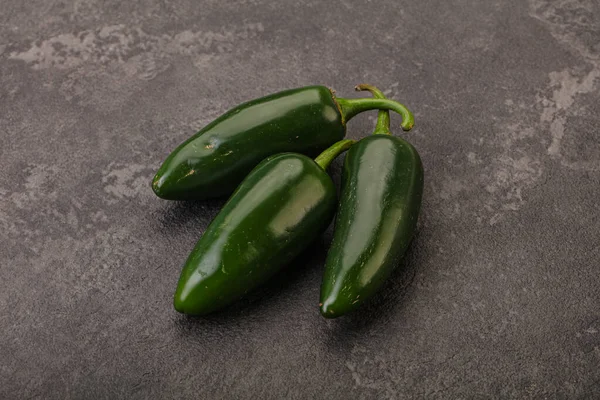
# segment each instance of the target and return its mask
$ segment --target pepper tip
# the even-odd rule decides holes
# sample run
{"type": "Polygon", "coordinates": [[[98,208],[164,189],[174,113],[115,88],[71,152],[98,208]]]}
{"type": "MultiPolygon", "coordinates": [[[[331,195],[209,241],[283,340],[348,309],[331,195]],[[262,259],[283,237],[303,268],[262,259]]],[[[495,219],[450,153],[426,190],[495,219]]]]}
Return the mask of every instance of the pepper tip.
{"type": "Polygon", "coordinates": [[[176,295],[174,299],[173,304],[175,310],[180,313],[185,314],[185,312],[184,303],[179,299],[177,295],[176,295]]]}
{"type": "Polygon", "coordinates": [[[330,301],[324,301],[320,303],[319,302],[320,311],[321,315],[325,318],[330,319],[336,318],[344,314],[337,311],[340,311],[334,307],[333,306],[330,301]]]}
{"type": "Polygon", "coordinates": [[[169,186],[165,184],[165,176],[159,172],[153,178],[151,183],[151,187],[156,196],[162,199],[170,200],[169,192],[170,194],[169,186]]]}

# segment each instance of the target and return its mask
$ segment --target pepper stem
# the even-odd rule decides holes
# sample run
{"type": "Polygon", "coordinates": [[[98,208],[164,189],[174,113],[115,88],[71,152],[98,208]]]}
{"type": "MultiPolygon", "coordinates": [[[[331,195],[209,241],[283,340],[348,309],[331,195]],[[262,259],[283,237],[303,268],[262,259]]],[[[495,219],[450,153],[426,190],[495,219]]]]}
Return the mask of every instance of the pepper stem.
{"type": "Polygon", "coordinates": [[[336,142],[322,153],[316,157],[315,161],[323,170],[327,170],[327,169],[331,163],[338,155],[347,150],[355,143],[355,140],[347,139],[336,142]]]}
{"type": "Polygon", "coordinates": [[[346,122],[356,115],[364,111],[375,109],[386,110],[391,110],[399,113],[402,117],[402,121],[401,126],[404,131],[409,131],[414,126],[414,117],[410,110],[400,103],[389,99],[367,98],[348,99],[346,98],[335,98],[340,108],[343,120],[346,122]]]}
{"type": "MultiPolygon", "coordinates": [[[[390,126],[390,116],[388,110],[379,110],[378,116],[377,123],[373,134],[384,134],[391,135],[390,126]]],[[[355,90],[360,91],[367,91],[371,92],[374,98],[385,99],[385,95],[376,87],[368,84],[360,84],[355,87],[355,90]]]]}

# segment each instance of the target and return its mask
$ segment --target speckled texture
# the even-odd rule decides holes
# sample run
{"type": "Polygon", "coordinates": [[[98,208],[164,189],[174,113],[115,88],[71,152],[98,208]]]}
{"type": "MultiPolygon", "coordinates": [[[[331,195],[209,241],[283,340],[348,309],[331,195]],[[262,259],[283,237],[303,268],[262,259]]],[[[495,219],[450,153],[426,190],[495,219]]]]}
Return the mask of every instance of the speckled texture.
{"type": "MultiPolygon", "coordinates": [[[[192,1],[0,0],[0,327],[0,398],[114,399],[121,398],[277,399],[530,398],[600,398],[600,5],[596,0],[458,1],[405,0],[365,1],[192,1]],[[361,81],[374,84],[415,111],[417,126],[407,137],[420,151],[427,175],[419,232],[404,263],[378,298],[351,317],[327,322],[318,313],[320,276],[331,231],[265,289],[223,313],[204,319],[186,319],[172,310],[172,296],[183,261],[223,202],[177,204],[155,199],[148,183],[163,158],[188,135],[237,103],[275,91],[308,84],[325,84],[353,97],[352,87],[361,81]]],[[[372,130],[376,112],[352,120],[348,135],[355,138],[372,130]]],[[[331,168],[339,182],[340,159],[331,168]]],[[[402,134],[395,116],[396,134],[402,134]]]]}

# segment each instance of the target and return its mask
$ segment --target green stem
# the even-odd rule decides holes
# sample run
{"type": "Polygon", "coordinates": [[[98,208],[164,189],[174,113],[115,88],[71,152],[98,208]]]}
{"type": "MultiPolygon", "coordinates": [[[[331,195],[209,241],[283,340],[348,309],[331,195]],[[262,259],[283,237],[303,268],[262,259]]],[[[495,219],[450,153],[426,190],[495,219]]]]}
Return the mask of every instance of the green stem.
{"type": "Polygon", "coordinates": [[[350,139],[345,139],[347,140],[342,140],[335,143],[330,147],[322,152],[314,161],[324,170],[328,168],[331,163],[338,155],[347,150],[356,142],[350,139]]]}
{"type": "MultiPolygon", "coordinates": [[[[390,116],[388,110],[379,110],[378,116],[377,123],[373,134],[384,134],[391,135],[390,126],[390,116]]],[[[367,84],[360,84],[355,87],[355,90],[360,91],[367,91],[371,92],[374,98],[385,99],[385,95],[377,87],[367,84]]]]}
{"type": "Polygon", "coordinates": [[[414,126],[414,115],[403,104],[389,99],[363,98],[352,99],[340,98],[335,98],[338,104],[344,121],[346,122],[359,113],[369,110],[376,109],[382,109],[395,111],[402,116],[402,130],[409,131],[414,126]]]}

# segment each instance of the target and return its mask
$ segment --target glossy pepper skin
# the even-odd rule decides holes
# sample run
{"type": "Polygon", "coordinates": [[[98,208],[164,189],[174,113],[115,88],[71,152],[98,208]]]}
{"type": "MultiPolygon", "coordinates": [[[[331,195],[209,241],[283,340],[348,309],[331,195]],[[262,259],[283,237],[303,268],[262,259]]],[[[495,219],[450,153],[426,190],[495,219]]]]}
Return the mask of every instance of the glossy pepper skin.
{"type": "MultiPolygon", "coordinates": [[[[176,311],[191,315],[204,315],[223,308],[262,283],[288,263],[325,230],[333,218],[336,206],[336,192],[333,182],[324,170],[330,161],[320,163],[298,153],[285,153],[272,156],[262,162],[247,176],[212,222],[187,259],[175,293],[174,304],[176,311]]],[[[353,141],[342,141],[338,149],[349,146],[353,141]]]]}
{"type": "MultiPolygon", "coordinates": [[[[342,176],[342,185],[333,240],[327,257],[321,289],[320,311],[325,318],[336,318],[356,309],[377,291],[399,263],[414,235],[422,197],[424,177],[421,159],[415,148],[405,140],[390,135],[384,123],[379,124],[376,133],[357,142],[347,153],[342,176]]],[[[389,128],[389,113],[380,111],[380,121],[386,118],[389,128]]],[[[373,89],[366,85],[360,85],[361,90],[367,87],[373,89]]]]}
{"type": "Polygon", "coordinates": [[[389,100],[373,99],[336,99],[331,90],[324,86],[310,86],[280,92],[239,105],[215,120],[180,145],[169,155],[153,178],[152,187],[158,197],[170,200],[196,200],[219,197],[231,194],[248,173],[266,157],[278,153],[292,151],[310,156],[314,156],[344,137],[348,120],[358,113],[369,109],[380,108],[393,109],[403,115],[402,129],[410,129],[414,120],[412,114],[401,104],[389,100]]]}

